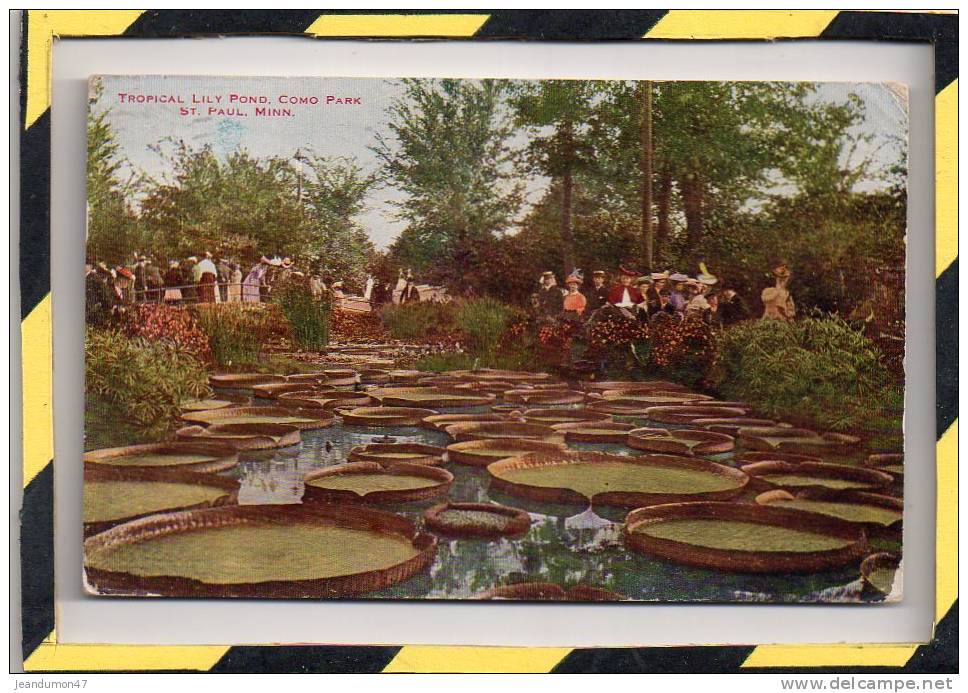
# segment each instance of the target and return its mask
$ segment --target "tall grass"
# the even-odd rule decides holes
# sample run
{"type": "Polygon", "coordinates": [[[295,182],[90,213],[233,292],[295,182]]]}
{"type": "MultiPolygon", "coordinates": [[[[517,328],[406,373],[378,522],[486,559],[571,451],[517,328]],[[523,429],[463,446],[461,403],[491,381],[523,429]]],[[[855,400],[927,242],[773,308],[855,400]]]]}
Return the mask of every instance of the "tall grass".
{"type": "Polygon", "coordinates": [[[292,285],[284,288],[275,298],[290,325],[292,338],[297,345],[305,350],[319,351],[329,343],[331,306],[328,300],[314,298],[309,291],[299,286],[292,285]]]}
{"type": "Polygon", "coordinates": [[[516,314],[513,308],[495,299],[489,298],[479,298],[462,302],[458,308],[456,316],[457,326],[465,336],[469,351],[487,361],[493,361],[505,330],[516,314]]]}
{"type": "Polygon", "coordinates": [[[199,304],[196,308],[197,323],[208,336],[212,359],[215,365],[221,367],[235,367],[258,363],[262,345],[268,331],[268,313],[261,304],[227,303],[223,304],[199,304]]]}
{"type": "Polygon", "coordinates": [[[429,340],[453,335],[457,329],[456,319],[457,311],[457,303],[418,302],[399,305],[390,304],[384,307],[380,315],[382,323],[392,338],[403,340],[429,340]]]}

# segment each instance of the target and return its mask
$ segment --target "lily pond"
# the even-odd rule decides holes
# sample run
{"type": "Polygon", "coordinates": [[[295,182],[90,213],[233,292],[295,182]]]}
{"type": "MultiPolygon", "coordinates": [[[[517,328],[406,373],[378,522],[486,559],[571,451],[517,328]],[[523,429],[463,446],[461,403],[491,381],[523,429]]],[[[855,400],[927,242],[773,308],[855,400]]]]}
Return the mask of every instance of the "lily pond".
{"type": "MultiPolygon", "coordinates": [[[[525,510],[531,518],[530,530],[519,538],[488,540],[441,537],[435,560],[428,570],[389,588],[368,593],[362,598],[465,599],[498,586],[526,582],[591,585],[616,592],[632,600],[671,601],[865,602],[883,599],[883,595],[864,587],[857,565],[811,574],[748,574],[690,567],[628,550],[622,542],[622,526],[628,509],[537,502],[492,490],[487,469],[451,463],[445,466],[455,477],[447,498],[452,502],[493,502],[525,510]]],[[[239,466],[222,474],[239,479],[239,505],[300,504],[305,488],[303,478],[310,471],[345,463],[352,447],[377,442],[420,443],[444,447],[453,442],[448,433],[419,427],[378,427],[344,426],[338,417],[331,427],[303,431],[301,444],[277,450],[241,453],[239,466]]],[[[440,499],[382,506],[422,526],[422,513],[440,499]]],[[[624,455],[643,454],[624,445],[569,442],[568,448],[624,455]]],[[[707,457],[722,464],[738,466],[732,459],[744,451],[739,446],[732,452],[707,457]]],[[[615,417],[638,425],[677,428],[643,419],[615,417]]],[[[436,408],[442,413],[488,411],[487,407],[458,409],[436,408]]],[[[251,405],[273,405],[273,401],[251,398],[251,405]]],[[[222,389],[218,393],[239,396],[245,391],[222,389]]],[[[855,459],[838,460],[852,465],[861,462],[862,454],[855,459]]],[[[741,499],[751,500],[756,493],[747,491],[741,499]]]]}

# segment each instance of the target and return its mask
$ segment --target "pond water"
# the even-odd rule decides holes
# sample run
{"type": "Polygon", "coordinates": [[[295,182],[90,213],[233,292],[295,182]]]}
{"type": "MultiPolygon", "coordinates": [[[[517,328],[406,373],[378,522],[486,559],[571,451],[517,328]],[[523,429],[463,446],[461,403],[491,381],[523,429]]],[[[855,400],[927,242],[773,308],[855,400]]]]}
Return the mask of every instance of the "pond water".
{"type": "MultiPolygon", "coordinates": [[[[428,571],[392,588],[367,594],[365,598],[461,599],[500,585],[531,581],[549,582],[567,586],[579,583],[608,589],[636,600],[659,601],[870,601],[877,597],[862,589],[857,565],[817,574],[795,575],[740,574],[688,567],[626,550],[621,541],[621,525],[627,509],[541,503],[514,497],[490,489],[486,469],[450,463],[445,467],[456,477],[449,494],[450,501],[495,502],[527,510],[531,518],[531,530],[521,538],[492,541],[441,538],[435,562],[428,571]]],[[[338,420],[329,428],[302,432],[302,444],[281,450],[242,454],[240,465],[227,473],[240,479],[240,504],[284,504],[301,502],[304,475],[311,470],[345,463],[351,449],[389,434],[398,442],[417,442],[446,447],[451,441],[445,433],[416,427],[366,427],[344,426],[338,420]]],[[[440,500],[383,506],[422,525],[422,512],[440,500]]],[[[642,454],[622,445],[569,443],[569,448],[631,455],[642,454]]],[[[709,457],[734,467],[732,452],[709,457]]],[[[270,401],[255,399],[254,404],[275,404],[270,401]]],[[[467,408],[440,412],[487,410],[467,408]]]]}

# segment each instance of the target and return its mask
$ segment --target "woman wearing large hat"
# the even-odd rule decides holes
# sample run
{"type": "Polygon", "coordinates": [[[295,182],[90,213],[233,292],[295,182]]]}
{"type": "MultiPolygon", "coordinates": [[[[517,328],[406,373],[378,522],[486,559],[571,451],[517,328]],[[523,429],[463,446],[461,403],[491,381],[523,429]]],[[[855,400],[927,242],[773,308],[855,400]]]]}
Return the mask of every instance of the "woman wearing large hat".
{"type": "Polygon", "coordinates": [[[638,272],[620,266],[619,271],[619,284],[615,285],[610,289],[608,297],[608,302],[616,307],[625,308],[629,310],[633,309],[636,305],[642,302],[643,298],[639,290],[631,284],[639,276],[638,272]]]}
{"type": "Polygon", "coordinates": [[[763,320],[778,320],[791,322],[795,319],[796,309],[792,295],[787,287],[792,273],[786,263],[778,263],[772,268],[776,284],[772,287],[768,287],[762,291],[761,297],[764,307],[763,320]]]}

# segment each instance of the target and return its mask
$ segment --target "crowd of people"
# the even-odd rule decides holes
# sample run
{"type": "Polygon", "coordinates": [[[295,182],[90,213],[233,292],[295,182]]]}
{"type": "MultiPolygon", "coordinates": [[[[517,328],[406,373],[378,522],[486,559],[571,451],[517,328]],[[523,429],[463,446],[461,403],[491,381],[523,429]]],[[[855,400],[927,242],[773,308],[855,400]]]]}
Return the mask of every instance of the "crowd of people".
{"type": "MultiPolygon", "coordinates": [[[[126,306],[137,303],[162,303],[172,305],[203,303],[266,303],[281,286],[299,285],[318,300],[325,296],[338,303],[347,298],[342,280],[334,280],[320,273],[301,269],[288,257],[261,257],[245,274],[240,263],[207,252],[180,260],[169,260],[164,270],[155,258],[135,252],[125,264],[114,266],[89,260],[86,267],[86,302],[88,322],[103,324],[125,311],[126,306]]],[[[388,303],[418,303],[422,298],[412,271],[400,270],[396,283],[376,280],[372,275],[367,278],[362,296],[354,298],[377,308],[388,303]]]]}
{"type": "MultiPolygon", "coordinates": [[[[746,300],[731,288],[723,287],[719,278],[708,272],[704,265],[700,265],[700,272],[694,277],[672,270],[641,275],[636,271],[619,266],[616,280],[610,284],[604,270],[592,271],[589,283],[581,271],[574,271],[565,280],[565,289],[559,287],[554,272],[546,271],[540,277],[539,288],[532,296],[532,307],[538,319],[586,322],[594,315],[605,313],[649,324],[659,320],[679,321],[688,315],[696,315],[711,326],[724,327],[753,317],[746,300]]],[[[787,285],[792,273],[786,264],[779,263],[773,269],[775,284],[762,290],[761,298],[764,308],[762,319],[793,321],[797,309],[787,285]]]]}
{"type": "Polygon", "coordinates": [[[125,311],[126,306],[136,303],[163,303],[171,305],[198,303],[255,303],[267,301],[278,287],[290,284],[301,284],[317,299],[329,290],[335,298],[342,298],[342,281],[334,281],[328,286],[321,275],[298,270],[290,257],[262,257],[244,274],[240,263],[224,258],[217,258],[210,252],[180,260],[169,260],[165,269],[154,258],[135,252],[128,263],[115,266],[88,260],[86,267],[85,291],[88,320],[98,325],[125,311]]]}

